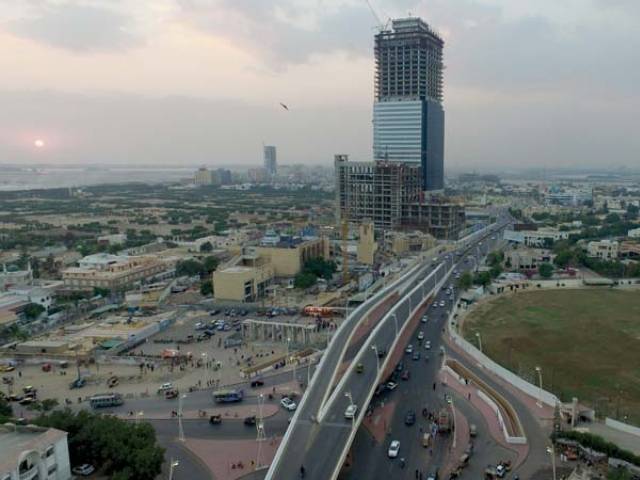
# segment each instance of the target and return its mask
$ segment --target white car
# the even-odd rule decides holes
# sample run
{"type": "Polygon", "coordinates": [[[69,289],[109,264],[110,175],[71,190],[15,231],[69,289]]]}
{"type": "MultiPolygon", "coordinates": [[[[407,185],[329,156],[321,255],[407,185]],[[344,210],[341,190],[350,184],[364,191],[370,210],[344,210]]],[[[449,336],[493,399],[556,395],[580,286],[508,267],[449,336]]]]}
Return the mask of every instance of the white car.
{"type": "Polygon", "coordinates": [[[388,451],[388,457],[391,458],[396,458],[398,455],[400,446],[400,442],[397,440],[393,440],[390,445],[388,451]]]}
{"type": "Polygon", "coordinates": [[[444,307],[446,306],[446,302],[443,300],[441,300],[439,304],[441,306],[439,307],[444,307]]]}
{"type": "Polygon", "coordinates": [[[417,336],[418,340],[423,340],[425,335],[423,331],[420,331],[417,336]]]}
{"type": "Polygon", "coordinates": [[[343,416],[347,419],[352,419],[354,418],[358,408],[356,404],[352,404],[347,407],[343,416]]]}
{"type": "Polygon", "coordinates": [[[297,407],[296,403],[287,397],[286,397],[282,399],[280,403],[282,407],[289,411],[295,411],[297,407]]]}
{"type": "Polygon", "coordinates": [[[172,383],[170,382],[166,382],[168,383],[163,383],[158,389],[159,392],[163,392],[165,391],[172,390],[174,387],[172,383]]]}
{"type": "Polygon", "coordinates": [[[425,343],[425,349],[430,350],[431,348],[431,343],[428,339],[425,343]]]}
{"type": "Polygon", "coordinates": [[[397,389],[397,383],[390,381],[386,384],[386,388],[390,391],[393,391],[396,387],[397,389]]]}
{"type": "Polygon", "coordinates": [[[95,469],[92,465],[88,464],[83,464],[81,465],[73,468],[72,471],[73,475],[87,476],[91,475],[95,470],[95,469]]]}
{"type": "Polygon", "coordinates": [[[427,315],[423,315],[421,319],[421,323],[427,323],[428,321],[428,317],[427,315]]]}
{"type": "Polygon", "coordinates": [[[407,346],[405,352],[407,354],[412,354],[413,352],[413,344],[412,346],[411,344],[407,346]]]}

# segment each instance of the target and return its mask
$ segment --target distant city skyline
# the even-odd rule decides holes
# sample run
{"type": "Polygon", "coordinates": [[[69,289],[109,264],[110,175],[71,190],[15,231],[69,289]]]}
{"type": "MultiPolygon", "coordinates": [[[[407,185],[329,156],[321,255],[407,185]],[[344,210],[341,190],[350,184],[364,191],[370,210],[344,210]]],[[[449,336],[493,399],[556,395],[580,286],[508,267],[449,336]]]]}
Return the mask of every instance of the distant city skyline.
{"type": "MultiPolygon", "coordinates": [[[[30,2],[6,0],[0,13],[0,103],[0,164],[14,164],[227,165],[254,165],[262,163],[262,139],[278,145],[278,162],[332,165],[333,153],[347,153],[355,160],[371,160],[371,110],[373,103],[373,38],[376,23],[364,0],[275,0],[271,2],[220,0],[55,1],[30,2]]],[[[640,43],[640,4],[630,0],[611,0],[515,2],[511,0],[371,0],[380,17],[422,16],[447,41],[445,103],[447,122],[445,167],[451,169],[483,171],[501,166],[525,167],[570,167],[637,166],[640,140],[635,133],[640,67],[631,61],[640,43]]]]}

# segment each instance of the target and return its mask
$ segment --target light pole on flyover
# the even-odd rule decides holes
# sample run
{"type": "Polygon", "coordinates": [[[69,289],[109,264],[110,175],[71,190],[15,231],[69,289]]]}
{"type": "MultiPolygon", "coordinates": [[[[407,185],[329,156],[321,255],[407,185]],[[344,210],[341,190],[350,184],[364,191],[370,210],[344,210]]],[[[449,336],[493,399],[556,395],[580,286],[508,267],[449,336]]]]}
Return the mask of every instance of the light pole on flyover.
{"type": "Polygon", "coordinates": [[[396,313],[394,312],[392,315],[394,319],[395,329],[395,335],[397,338],[398,334],[398,322],[396,313]]]}
{"type": "Polygon", "coordinates": [[[376,345],[372,345],[371,348],[374,352],[376,359],[377,371],[378,375],[380,371],[380,357],[378,349],[376,345]]]}
{"type": "Polygon", "coordinates": [[[482,354],[483,352],[483,350],[481,336],[479,332],[476,332],[475,335],[478,341],[479,349],[482,354]]]}
{"type": "Polygon", "coordinates": [[[540,366],[536,366],[535,369],[538,374],[539,384],[539,397],[537,403],[538,407],[542,408],[542,395],[543,391],[542,374],[542,370],[540,366]]]}

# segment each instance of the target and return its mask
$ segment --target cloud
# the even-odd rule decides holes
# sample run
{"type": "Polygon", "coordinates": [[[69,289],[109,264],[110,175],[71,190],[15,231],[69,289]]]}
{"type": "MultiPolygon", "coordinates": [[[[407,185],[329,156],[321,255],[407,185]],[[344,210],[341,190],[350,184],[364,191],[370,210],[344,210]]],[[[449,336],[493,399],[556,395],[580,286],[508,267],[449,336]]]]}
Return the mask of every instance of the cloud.
{"type": "Polygon", "coordinates": [[[31,39],[45,44],[79,53],[113,51],[125,50],[140,44],[142,40],[130,30],[135,26],[131,18],[112,9],[94,5],[77,3],[57,4],[45,2],[33,2],[30,16],[14,20],[8,23],[8,29],[16,35],[31,39]]]}

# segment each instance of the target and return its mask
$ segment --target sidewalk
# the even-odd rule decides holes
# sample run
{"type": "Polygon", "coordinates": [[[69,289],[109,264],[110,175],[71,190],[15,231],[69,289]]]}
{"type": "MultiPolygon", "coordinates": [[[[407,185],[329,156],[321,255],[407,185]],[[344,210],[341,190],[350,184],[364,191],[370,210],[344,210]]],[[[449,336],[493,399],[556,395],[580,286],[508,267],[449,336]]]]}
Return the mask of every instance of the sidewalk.
{"type": "Polygon", "coordinates": [[[260,465],[268,465],[272,462],[282,437],[274,437],[258,442],[254,440],[224,440],[186,439],[186,445],[210,470],[216,480],[235,480],[256,470],[257,464],[258,449],[260,449],[260,456],[259,461],[260,465]]]}

